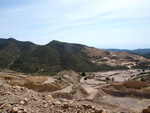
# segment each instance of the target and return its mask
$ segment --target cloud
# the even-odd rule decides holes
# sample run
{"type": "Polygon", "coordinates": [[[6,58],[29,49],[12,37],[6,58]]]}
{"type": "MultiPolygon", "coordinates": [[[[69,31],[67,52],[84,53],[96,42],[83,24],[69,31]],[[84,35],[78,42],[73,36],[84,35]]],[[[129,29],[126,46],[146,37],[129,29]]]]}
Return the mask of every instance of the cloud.
{"type": "Polygon", "coordinates": [[[94,0],[90,1],[82,0],[75,0],[71,1],[67,0],[58,0],[55,4],[62,8],[67,9],[69,10],[65,12],[64,17],[66,20],[67,21],[74,21],[88,19],[99,17],[110,19],[113,18],[125,18],[130,17],[128,18],[135,17],[141,17],[150,16],[149,14],[148,16],[148,10],[146,9],[150,9],[149,7],[150,3],[147,2],[147,0],[127,0],[94,0]],[[107,16],[103,16],[106,14],[107,14],[107,16]]]}
{"type": "MultiPolygon", "coordinates": [[[[30,37],[38,37],[40,44],[40,37],[44,39],[45,36],[45,42],[47,42],[53,38],[67,40],[73,40],[80,43],[81,38],[83,38],[81,42],[87,37],[94,37],[92,42],[91,39],[84,41],[88,44],[96,42],[96,45],[101,44],[100,42],[107,43],[106,41],[111,37],[116,40],[125,38],[125,35],[131,38],[137,34],[138,34],[140,30],[142,34],[146,33],[148,35],[142,35],[145,37],[149,36],[148,32],[150,32],[150,12],[149,14],[150,6],[150,2],[147,0],[31,0],[15,0],[11,1],[5,0],[1,0],[0,3],[2,7],[0,9],[0,32],[1,30],[0,36],[3,37],[8,36],[23,37],[21,38],[30,37]],[[100,39],[104,41],[96,41],[100,39]],[[104,36],[106,40],[102,39],[104,36]]],[[[140,34],[138,38],[142,37],[140,34]]],[[[35,42],[35,38],[33,39],[35,42]]]]}

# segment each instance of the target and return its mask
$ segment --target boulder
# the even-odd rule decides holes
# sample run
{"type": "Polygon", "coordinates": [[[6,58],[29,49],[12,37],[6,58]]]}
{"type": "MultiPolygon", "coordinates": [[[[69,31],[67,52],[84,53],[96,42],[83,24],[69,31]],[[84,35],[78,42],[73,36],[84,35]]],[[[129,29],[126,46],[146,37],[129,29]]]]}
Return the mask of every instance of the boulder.
{"type": "Polygon", "coordinates": [[[12,113],[18,113],[19,109],[17,107],[13,107],[12,109],[12,113]]]}

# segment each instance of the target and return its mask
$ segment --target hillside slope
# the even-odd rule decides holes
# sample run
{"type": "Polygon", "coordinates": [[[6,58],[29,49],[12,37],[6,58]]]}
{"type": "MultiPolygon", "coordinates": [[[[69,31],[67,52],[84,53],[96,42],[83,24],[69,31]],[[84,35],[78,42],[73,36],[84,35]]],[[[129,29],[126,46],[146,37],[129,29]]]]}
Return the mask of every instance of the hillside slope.
{"type": "Polygon", "coordinates": [[[23,56],[17,59],[11,67],[11,69],[20,71],[32,73],[37,72],[44,73],[42,74],[49,73],[54,73],[65,69],[67,70],[71,69],[77,71],[85,71],[90,70],[88,71],[93,71],[97,66],[88,60],[88,56],[81,51],[82,45],[72,44],[64,43],[56,41],[53,41],[48,44],[44,46],[40,47],[34,51],[29,54],[23,56]]]}
{"type": "Polygon", "coordinates": [[[62,70],[72,70],[80,72],[91,71],[105,71],[117,69],[126,69],[129,65],[130,67],[134,66],[139,63],[143,62],[147,62],[148,60],[140,56],[134,55],[128,53],[122,52],[110,52],[103,50],[78,44],[74,44],[56,41],[54,40],[46,45],[42,46],[35,50],[30,53],[20,57],[10,66],[10,69],[17,71],[25,72],[30,73],[50,74],[52,75],[62,70]]]}
{"type": "Polygon", "coordinates": [[[3,68],[7,68],[9,64],[13,62],[14,60],[22,55],[28,54],[29,53],[33,51],[38,48],[38,46],[30,42],[24,42],[18,41],[12,38],[6,39],[2,39],[1,37],[0,42],[0,67],[3,68]]]}
{"type": "Polygon", "coordinates": [[[85,45],[68,43],[56,41],[55,40],[45,45],[41,46],[35,44],[31,42],[24,42],[18,41],[12,38],[8,38],[10,39],[0,39],[0,68],[9,68],[16,71],[20,71],[26,73],[32,73],[47,74],[54,75],[58,72],[62,70],[73,70],[79,72],[103,71],[105,71],[118,69],[122,69],[138,67],[145,67],[146,63],[146,67],[150,67],[150,65],[149,60],[141,56],[131,54],[124,52],[116,52],[108,51],[91,47],[89,47],[85,45]]]}
{"type": "Polygon", "coordinates": [[[106,64],[112,66],[128,66],[126,67],[131,68],[137,66],[142,63],[149,63],[150,60],[147,59],[141,56],[133,54],[120,51],[119,52],[113,51],[108,51],[95,48],[88,47],[87,46],[85,51],[91,59],[92,62],[98,64],[98,65],[101,64],[106,64]]]}

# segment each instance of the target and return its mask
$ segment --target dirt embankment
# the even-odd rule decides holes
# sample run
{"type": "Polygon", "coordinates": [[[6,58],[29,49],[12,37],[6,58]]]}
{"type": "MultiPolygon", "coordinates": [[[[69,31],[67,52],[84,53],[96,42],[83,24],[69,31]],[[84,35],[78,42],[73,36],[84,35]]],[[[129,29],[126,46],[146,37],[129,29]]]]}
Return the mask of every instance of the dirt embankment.
{"type": "Polygon", "coordinates": [[[133,97],[142,98],[146,98],[150,99],[150,88],[148,83],[139,81],[127,81],[127,82],[116,84],[112,84],[106,87],[103,87],[102,89],[105,93],[118,97],[133,97]]]}
{"type": "Polygon", "coordinates": [[[12,76],[14,75],[3,75],[5,76],[1,76],[5,81],[7,83],[14,86],[18,85],[19,86],[26,87],[30,89],[32,89],[39,92],[50,92],[62,89],[68,86],[68,83],[67,83],[62,80],[56,80],[53,82],[51,82],[43,83],[48,80],[46,77],[42,76],[35,76],[23,78],[12,76]]]}
{"type": "Polygon", "coordinates": [[[118,97],[132,97],[145,98],[150,99],[150,93],[144,93],[144,94],[133,91],[132,93],[132,91],[128,92],[115,91],[104,89],[103,90],[104,92],[111,95],[118,97]]]}

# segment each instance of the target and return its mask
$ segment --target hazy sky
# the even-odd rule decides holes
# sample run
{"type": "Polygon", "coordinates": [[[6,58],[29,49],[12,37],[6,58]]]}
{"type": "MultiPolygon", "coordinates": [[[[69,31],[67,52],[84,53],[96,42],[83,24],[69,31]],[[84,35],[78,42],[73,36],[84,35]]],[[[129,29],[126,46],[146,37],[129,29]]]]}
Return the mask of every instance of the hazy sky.
{"type": "Polygon", "coordinates": [[[150,48],[150,0],[0,0],[0,38],[7,38],[12,37],[22,41],[31,41],[37,44],[41,44],[42,45],[47,43],[52,40],[56,40],[68,42],[84,44],[87,45],[102,48],[122,48],[126,49],[145,48],[150,48]]]}

